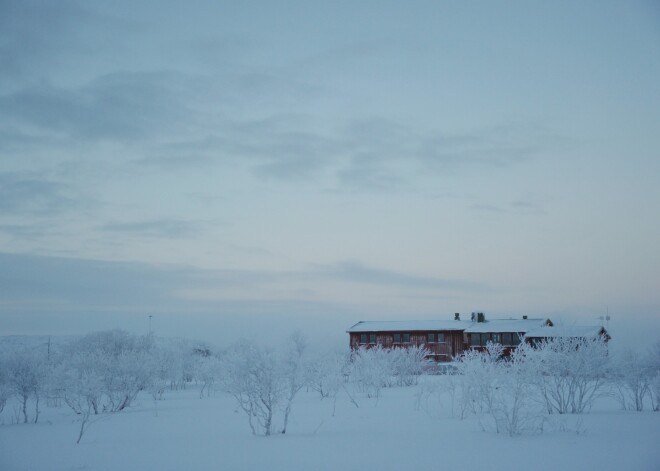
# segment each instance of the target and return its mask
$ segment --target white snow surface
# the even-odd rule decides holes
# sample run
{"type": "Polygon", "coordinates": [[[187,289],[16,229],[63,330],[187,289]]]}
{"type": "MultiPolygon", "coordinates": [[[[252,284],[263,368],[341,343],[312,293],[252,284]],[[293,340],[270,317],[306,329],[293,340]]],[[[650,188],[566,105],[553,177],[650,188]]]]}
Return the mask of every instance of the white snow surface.
{"type": "MultiPolygon", "coordinates": [[[[302,391],[296,400],[287,434],[264,437],[251,435],[246,418],[229,395],[220,391],[200,400],[198,388],[168,392],[163,400],[156,403],[144,393],[129,410],[105,416],[91,425],[79,445],[75,444],[79,425],[74,414],[66,407],[44,408],[38,424],[7,424],[13,409],[9,403],[0,418],[0,467],[1,471],[52,471],[77,470],[104,471],[285,470],[289,471],[330,470],[474,469],[503,470],[620,470],[651,471],[660,469],[660,412],[620,412],[617,404],[608,399],[601,399],[590,413],[582,416],[556,416],[557,423],[540,433],[511,437],[493,432],[478,418],[460,419],[451,415],[448,404],[415,400],[421,386],[383,390],[379,400],[357,395],[358,408],[351,404],[346,395],[339,395],[334,416],[332,399],[320,399],[317,393],[302,391]]],[[[422,377],[422,383],[449,381],[450,376],[422,377]]]]}
{"type": "Polygon", "coordinates": [[[595,326],[557,326],[555,327],[545,326],[531,330],[526,333],[526,337],[554,338],[563,337],[571,338],[572,337],[595,338],[598,336],[602,328],[601,326],[595,326]]]}
{"type": "Polygon", "coordinates": [[[529,330],[538,328],[544,325],[547,319],[493,319],[482,322],[471,322],[469,327],[465,329],[465,333],[487,333],[510,332],[528,332],[529,330]]]}
{"type": "Polygon", "coordinates": [[[441,331],[464,330],[473,323],[468,321],[446,320],[411,320],[409,321],[361,321],[349,328],[347,332],[351,333],[364,332],[393,332],[416,331],[441,331]]]}

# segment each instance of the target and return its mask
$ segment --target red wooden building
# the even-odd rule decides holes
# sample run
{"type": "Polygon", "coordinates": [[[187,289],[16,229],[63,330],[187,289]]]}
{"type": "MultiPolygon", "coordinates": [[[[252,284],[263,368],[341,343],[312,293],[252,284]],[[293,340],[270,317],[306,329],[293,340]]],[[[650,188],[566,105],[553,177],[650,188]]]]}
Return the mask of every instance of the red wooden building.
{"type": "Polygon", "coordinates": [[[379,346],[386,348],[404,348],[408,346],[423,346],[430,351],[429,358],[442,362],[451,361],[459,356],[468,348],[481,350],[485,348],[488,342],[499,343],[505,347],[503,355],[508,355],[525,337],[528,332],[553,325],[549,319],[529,319],[525,316],[518,318],[487,320],[483,313],[472,313],[471,321],[460,320],[460,314],[455,314],[455,320],[397,321],[360,321],[347,330],[351,349],[363,347],[368,348],[379,346]]]}
{"type": "Polygon", "coordinates": [[[384,348],[403,348],[411,346],[424,346],[430,353],[429,357],[437,361],[449,361],[461,354],[464,348],[463,332],[471,323],[458,320],[451,321],[429,320],[427,321],[361,321],[348,329],[350,340],[350,348],[355,349],[362,347],[370,348],[376,346],[380,346],[384,348]]]}

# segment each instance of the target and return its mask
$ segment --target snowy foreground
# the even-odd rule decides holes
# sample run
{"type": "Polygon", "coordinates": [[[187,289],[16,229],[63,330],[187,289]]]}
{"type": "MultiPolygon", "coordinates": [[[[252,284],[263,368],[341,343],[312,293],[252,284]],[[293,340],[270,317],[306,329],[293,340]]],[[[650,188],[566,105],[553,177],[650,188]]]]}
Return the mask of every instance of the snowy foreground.
{"type": "Polygon", "coordinates": [[[189,386],[186,390],[168,391],[162,401],[154,402],[150,395],[141,393],[128,411],[106,415],[92,423],[79,444],[75,444],[80,426],[75,416],[68,407],[44,407],[38,424],[5,424],[0,426],[0,471],[42,470],[47,471],[70,470],[279,470],[438,469],[539,470],[660,470],[660,413],[621,411],[617,403],[607,398],[599,399],[589,414],[556,416],[539,432],[514,437],[496,433],[486,418],[471,416],[462,420],[451,414],[449,399],[420,393],[451,379],[446,376],[423,377],[418,386],[384,389],[378,399],[355,395],[358,408],[341,392],[333,408],[333,399],[321,399],[317,393],[303,390],[296,399],[287,434],[268,437],[252,435],[243,412],[238,410],[233,397],[219,390],[200,400],[198,386],[189,386]]]}

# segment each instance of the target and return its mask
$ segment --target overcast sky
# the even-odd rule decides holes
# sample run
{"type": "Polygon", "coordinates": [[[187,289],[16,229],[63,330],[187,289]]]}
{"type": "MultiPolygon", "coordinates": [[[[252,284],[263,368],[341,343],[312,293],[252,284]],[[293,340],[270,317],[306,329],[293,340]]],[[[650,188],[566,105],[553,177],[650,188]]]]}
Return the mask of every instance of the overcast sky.
{"type": "Polygon", "coordinates": [[[660,333],[660,13],[658,2],[510,2],[364,1],[300,2],[34,1],[0,1],[0,332],[7,334],[77,333],[116,326],[143,333],[152,314],[155,332],[225,341],[244,336],[276,337],[297,327],[311,335],[346,342],[345,329],[361,319],[452,318],[454,312],[484,311],[490,318],[529,315],[589,324],[610,310],[613,329],[642,322],[648,339],[660,333]]]}

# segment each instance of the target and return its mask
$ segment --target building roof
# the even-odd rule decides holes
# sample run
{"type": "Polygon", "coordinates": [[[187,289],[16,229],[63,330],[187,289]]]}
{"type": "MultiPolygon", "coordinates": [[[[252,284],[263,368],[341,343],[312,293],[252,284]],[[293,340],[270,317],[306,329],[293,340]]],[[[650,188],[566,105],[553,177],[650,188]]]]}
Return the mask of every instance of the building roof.
{"type": "Polygon", "coordinates": [[[554,338],[563,337],[576,338],[580,337],[587,338],[596,338],[603,333],[607,334],[605,330],[602,326],[594,325],[589,326],[554,326],[556,327],[544,326],[528,331],[525,336],[527,338],[554,338]]]}
{"type": "Polygon", "coordinates": [[[463,331],[470,333],[527,332],[545,325],[547,321],[544,319],[493,319],[482,322],[451,320],[422,320],[400,321],[361,321],[351,327],[346,331],[349,333],[382,332],[425,331],[463,331]]]}
{"type": "Polygon", "coordinates": [[[533,329],[536,329],[546,324],[547,320],[543,319],[494,319],[492,320],[486,320],[483,322],[470,322],[468,327],[465,330],[466,333],[489,333],[512,332],[527,332],[533,329]]]}
{"type": "Polygon", "coordinates": [[[351,327],[346,331],[349,333],[376,332],[393,332],[416,331],[463,331],[473,323],[469,321],[451,320],[414,320],[410,321],[361,321],[351,327]]]}

